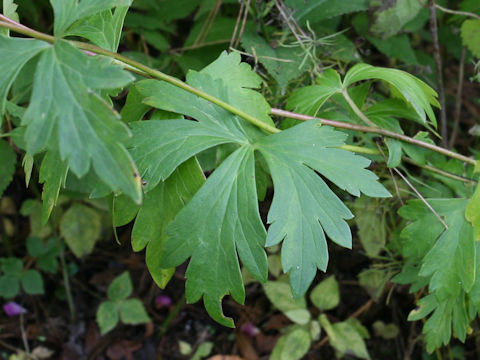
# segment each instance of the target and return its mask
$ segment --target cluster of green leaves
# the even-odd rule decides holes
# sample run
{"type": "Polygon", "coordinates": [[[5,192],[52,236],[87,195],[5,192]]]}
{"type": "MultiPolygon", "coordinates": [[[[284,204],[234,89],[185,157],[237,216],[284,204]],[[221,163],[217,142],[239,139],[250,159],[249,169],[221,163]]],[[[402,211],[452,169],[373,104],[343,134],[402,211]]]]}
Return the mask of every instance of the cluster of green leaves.
{"type": "Polygon", "coordinates": [[[282,359],[295,360],[302,359],[310,348],[311,343],[318,340],[322,328],[327,333],[330,343],[336,351],[339,359],[348,353],[364,359],[370,359],[364,340],[369,337],[368,330],[357,320],[352,318],[342,322],[331,324],[324,312],[336,308],[340,302],[340,295],[339,286],[336,278],[332,276],[327,278],[314,287],[310,293],[310,300],[315,307],[322,312],[316,320],[308,310],[305,297],[293,298],[291,290],[285,278],[280,278],[276,281],[270,281],[264,284],[265,293],[273,305],[290,319],[294,324],[288,327],[276,344],[271,355],[271,359],[282,359]]]}
{"type": "MultiPolygon", "coordinates": [[[[234,52],[217,54],[226,33],[234,30],[236,18],[216,15],[210,0],[164,2],[140,0],[50,0],[55,18],[53,26],[55,42],[0,35],[0,57],[3,62],[0,77],[0,115],[7,120],[1,126],[22,156],[27,185],[35,165],[42,188],[43,205],[31,198],[23,203],[21,213],[30,217],[31,237],[49,238],[52,229],[45,225],[49,218],[76,257],[86,256],[102,236],[103,210],[110,210],[115,228],[134,221],[131,240],[134,251],[146,250],[146,263],[157,285],[166,287],[177,266],[190,259],[186,274],[186,300],[191,303],[203,299],[207,311],[219,323],[233,327],[233,320],[223,315],[221,300],[228,294],[241,304],[246,300],[242,269],[264,284],[271,302],[295,323],[280,340],[271,356],[278,358],[289,349],[295,349],[292,359],[302,357],[323,326],[338,354],[352,353],[368,359],[363,339],[369,334],[355,319],[332,324],[324,314],[313,320],[303,298],[319,269],[325,271],[328,263],[327,237],[340,246],[352,248],[352,235],[347,221],[354,216],[343,200],[363,194],[384,199],[391,195],[368,168],[372,161],[340,147],[359,144],[351,131],[339,132],[314,119],[301,124],[281,122],[282,132],[268,134],[244,118],[254,118],[264,128],[276,130],[269,104],[258,90],[263,80],[234,52]],[[164,52],[176,34],[176,21],[195,11],[195,24],[185,37],[181,56],[173,60],[186,75],[186,85],[195,88],[196,94],[167,82],[151,79],[139,81],[111,58],[83,52],[69,38],[78,36],[108,51],[117,51],[124,23],[154,49],[164,52]],[[264,248],[282,244],[278,266],[289,278],[267,283],[269,262],[264,248]],[[267,216],[268,229],[261,220],[258,204],[273,184],[273,200],[267,216]],[[113,98],[128,88],[127,100],[119,114],[113,98]],[[82,199],[82,203],[59,197],[60,192],[82,199]],[[137,11],[127,14],[130,4],[137,11]],[[238,116],[238,108],[247,116],[238,116]]],[[[432,65],[426,54],[414,51],[408,34],[422,28],[429,15],[418,0],[399,0],[388,9],[366,0],[345,2],[286,0],[283,10],[291,11],[296,23],[309,29],[294,41],[290,37],[267,39],[274,31],[263,22],[274,2],[252,3],[252,12],[263,27],[261,37],[249,20],[240,43],[245,51],[264,67],[272,80],[274,97],[287,95],[286,108],[312,116],[382,128],[401,134],[419,125],[435,133],[436,121],[432,107],[439,107],[435,91],[418,78],[399,70],[358,63],[345,72],[326,69],[318,73],[319,50],[339,65],[360,59],[354,45],[344,34],[335,34],[345,13],[352,17],[353,28],[382,53],[410,65],[432,65]],[[315,83],[289,93],[306,71],[315,76],[315,83]],[[369,22],[365,10],[373,8],[375,21],[369,22]]],[[[434,212],[417,199],[399,210],[405,221],[398,248],[406,264],[394,281],[412,285],[412,292],[428,285],[428,292],[410,318],[414,320],[429,316],[424,327],[429,352],[450,340],[451,328],[462,341],[478,310],[476,239],[480,230],[480,190],[436,177],[425,189],[439,199],[429,200],[434,212]],[[445,219],[446,230],[435,214],[445,219]]],[[[133,291],[130,276],[126,272],[113,281],[96,316],[103,334],[122,322],[132,324],[150,321],[138,299],[127,299],[133,291]]],[[[386,139],[387,167],[401,166],[404,155],[420,165],[433,165],[462,176],[474,174],[457,161],[448,162],[424,149],[393,139],[386,139]]],[[[387,237],[383,218],[378,216],[373,201],[362,198],[352,206],[361,214],[355,219],[366,254],[376,256],[383,250],[387,237]],[[383,232],[371,232],[377,225],[383,232]]],[[[55,271],[59,247],[52,240],[28,240],[27,247],[41,270],[55,271]]],[[[7,281],[31,293],[32,270],[25,270],[17,258],[3,259],[0,281],[7,281]]],[[[322,312],[338,306],[338,286],[333,276],[316,286],[309,299],[322,312]]],[[[14,175],[17,155],[6,141],[0,139],[0,196],[14,175]]],[[[359,282],[377,296],[391,274],[379,276],[377,271],[363,271],[359,282]]],[[[476,57],[477,20],[464,21],[460,37],[476,57]]],[[[372,134],[362,134],[360,143],[372,152],[378,147],[372,134]]],[[[4,14],[18,21],[15,3],[4,0],[4,14]]],[[[125,55],[144,61],[173,61],[161,55],[156,60],[134,52],[125,55]]],[[[478,11],[471,1],[462,1],[461,10],[478,11]]],[[[432,143],[426,132],[420,131],[414,138],[432,143]]]]}
{"type": "Polygon", "coordinates": [[[14,257],[8,258],[0,258],[0,268],[1,272],[0,279],[0,296],[1,296],[7,299],[17,296],[20,292],[21,287],[27,294],[43,294],[44,292],[43,280],[39,272],[34,269],[25,269],[21,260],[14,257]]]}
{"type": "Polygon", "coordinates": [[[109,287],[107,292],[108,300],[101,303],[97,311],[97,322],[100,328],[101,333],[104,334],[112,330],[120,321],[124,324],[135,325],[151,322],[142,302],[136,298],[132,298],[128,299],[132,293],[133,287],[129,272],[124,272],[113,280],[109,287]]]}

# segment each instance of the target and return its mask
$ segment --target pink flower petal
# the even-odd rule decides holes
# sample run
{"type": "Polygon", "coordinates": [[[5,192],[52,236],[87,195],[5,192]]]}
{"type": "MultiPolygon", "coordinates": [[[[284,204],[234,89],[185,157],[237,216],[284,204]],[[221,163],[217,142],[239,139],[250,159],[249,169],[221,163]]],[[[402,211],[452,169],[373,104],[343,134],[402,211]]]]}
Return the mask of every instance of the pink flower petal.
{"type": "Polygon", "coordinates": [[[157,296],[155,300],[155,305],[157,309],[159,309],[171,306],[172,304],[172,300],[169,296],[163,295],[159,295],[161,296],[157,296]]]}
{"type": "Polygon", "coordinates": [[[250,337],[254,337],[260,333],[260,330],[256,326],[251,323],[244,323],[240,328],[241,331],[245,334],[250,337]]]}
{"type": "Polygon", "coordinates": [[[22,314],[26,313],[28,311],[20,305],[14,302],[8,302],[3,305],[3,309],[7,316],[12,317],[22,314]]]}

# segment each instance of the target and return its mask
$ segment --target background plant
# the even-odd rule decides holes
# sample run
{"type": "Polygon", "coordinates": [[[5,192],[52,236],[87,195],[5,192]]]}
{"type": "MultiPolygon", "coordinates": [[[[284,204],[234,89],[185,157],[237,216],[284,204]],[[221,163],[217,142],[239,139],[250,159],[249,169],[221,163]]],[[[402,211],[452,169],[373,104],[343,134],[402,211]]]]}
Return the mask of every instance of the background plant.
{"type": "MultiPolygon", "coordinates": [[[[442,356],[441,346],[450,344],[452,333],[463,342],[476,323],[476,244],[479,224],[475,124],[460,121],[465,67],[478,56],[477,48],[478,4],[465,0],[454,11],[445,3],[398,0],[392,6],[372,1],[333,2],[273,1],[258,2],[196,1],[168,3],[163,1],[53,1],[42,3],[4,1],[0,53],[4,70],[0,76],[0,111],[4,114],[0,152],[2,156],[0,191],[7,187],[16,171],[33,190],[11,205],[10,187],[2,207],[5,248],[16,268],[15,279],[22,277],[22,261],[14,257],[10,238],[23,236],[14,231],[10,217],[19,212],[29,218],[31,238],[62,239],[77,259],[91,254],[99,240],[113,234],[123,243],[128,235],[121,227],[133,222],[131,242],[134,251],[145,250],[145,261],[154,280],[163,289],[176,273],[175,267],[190,259],[186,273],[186,301],[191,303],[203,298],[206,310],[219,323],[233,327],[233,320],[223,315],[221,301],[226,294],[243,304],[249,275],[261,283],[287,272],[294,298],[302,298],[315,278],[317,268],[326,271],[329,257],[325,234],[339,246],[352,248],[352,224],[370,262],[358,274],[359,282],[373,298],[380,299],[388,289],[389,299],[399,293],[393,283],[410,284],[418,309],[409,314],[412,321],[427,317],[423,330],[427,350],[442,356]],[[459,83],[454,97],[449,96],[439,43],[446,45],[443,57],[458,63],[459,83]],[[449,122],[446,114],[450,101],[456,102],[449,122]],[[468,131],[473,136],[459,142],[459,133],[468,131]],[[7,36],[9,32],[28,36],[34,39],[7,36]],[[437,133],[437,121],[432,108],[440,108],[437,133]],[[423,50],[432,42],[433,52],[423,50]],[[183,21],[193,26],[181,28],[183,21]],[[250,61],[256,73],[243,60],[250,61]]],[[[271,354],[276,357],[287,344],[302,338],[305,352],[315,351],[316,327],[324,329],[339,355],[349,351],[338,339],[338,333],[355,333],[358,345],[369,334],[357,321],[333,319],[322,313],[314,323],[305,303],[296,313],[308,322],[289,327],[271,354]]],[[[76,273],[74,258],[65,259],[63,247],[40,241],[34,246],[30,239],[26,247],[40,269],[54,270],[57,255],[72,319],[76,316],[69,277],[76,273]]],[[[116,318],[112,310],[109,317],[98,317],[102,333],[116,325],[101,320],[116,318]]],[[[103,309],[127,300],[110,297],[103,309]]],[[[369,358],[364,344],[354,351],[360,357],[369,358]]],[[[416,343],[409,338],[407,353],[416,343]]],[[[274,304],[290,318],[289,311],[274,304]]]]}

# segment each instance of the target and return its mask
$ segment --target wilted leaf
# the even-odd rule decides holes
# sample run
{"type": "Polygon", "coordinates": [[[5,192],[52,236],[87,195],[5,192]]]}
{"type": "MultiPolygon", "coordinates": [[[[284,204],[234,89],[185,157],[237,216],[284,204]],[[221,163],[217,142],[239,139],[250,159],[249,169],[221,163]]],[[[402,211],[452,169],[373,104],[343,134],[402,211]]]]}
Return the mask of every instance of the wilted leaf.
{"type": "Polygon", "coordinates": [[[72,251],[78,258],[88,254],[93,250],[94,246],[100,235],[101,227],[101,222],[99,214],[94,210],[84,205],[76,203],[69,208],[64,214],[60,223],[60,234],[64,237],[67,244],[72,251]]]}

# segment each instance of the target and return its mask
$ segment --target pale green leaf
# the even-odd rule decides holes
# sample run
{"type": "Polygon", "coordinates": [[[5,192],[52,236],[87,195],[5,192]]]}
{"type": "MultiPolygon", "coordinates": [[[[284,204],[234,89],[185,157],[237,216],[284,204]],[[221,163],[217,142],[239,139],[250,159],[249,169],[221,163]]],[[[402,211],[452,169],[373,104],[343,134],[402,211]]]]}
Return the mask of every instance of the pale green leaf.
{"type": "Polygon", "coordinates": [[[372,256],[376,256],[384,249],[387,236],[387,231],[385,221],[385,212],[383,211],[380,203],[373,199],[361,198],[355,201],[354,205],[356,212],[355,222],[358,229],[358,236],[367,255],[372,256]]]}
{"type": "Polygon", "coordinates": [[[339,286],[337,281],[334,276],[331,276],[321,282],[314,288],[310,294],[310,298],[312,302],[318,309],[323,310],[329,310],[337,307],[340,301],[340,297],[339,286]]]}
{"type": "Polygon", "coordinates": [[[253,150],[247,146],[243,146],[233,153],[220,165],[188,204],[180,212],[175,219],[167,228],[168,237],[160,256],[163,269],[182,264],[191,255],[191,259],[186,274],[186,297],[189,302],[195,302],[203,296],[206,309],[215,320],[227,326],[232,326],[233,322],[222,315],[220,299],[230,293],[237,302],[243,303],[245,295],[237,256],[237,252],[243,264],[254,277],[261,281],[265,281],[267,276],[267,260],[263,247],[265,240],[265,231],[258,212],[257,199],[255,186],[253,150]],[[203,261],[209,258],[208,267],[203,261]],[[191,224],[196,224],[193,228],[191,224]]]}
{"type": "MultiPolygon", "coordinates": [[[[16,12],[18,5],[12,0],[3,0],[3,15],[14,21],[19,22],[19,17],[17,12],[16,12]]],[[[0,30],[0,36],[3,35],[9,35],[9,30],[4,28],[3,28],[1,29],[0,30]]]]}
{"type": "Polygon", "coordinates": [[[64,214],[60,223],[60,234],[64,237],[67,244],[72,251],[78,258],[88,254],[92,251],[94,246],[100,235],[101,227],[101,220],[98,212],[84,205],[76,203],[69,208],[64,214]]]}
{"type": "Polygon", "coordinates": [[[475,230],[475,238],[477,241],[480,240],[480,185],[477,185],[476,189],[472,197],[469,201],[466,210],[465,215],[467,220],[471,223],[475,230]]]}
{"type": "Polygon", "coordinates": [[[80,20],[73,24],[63,36],[78,36],[83,37],[102,48],[115,52],[117,51],[123,26],[123,22],[129,8],[129,6],[121,6],[116,8],[113,14],[111,10],[106,10],[80,20]]]}
{"type": "Polygon", "coordinates": [[[138,299],[127,299],[129,300],[122,301],[119,305],[119,311],[121,322],[125,324],[137,325],[138,324],[147,323],[151,321],[146,311],[142,302],[138,299]]]}
{"type": "Polygon", "coordinates": [[[2,71],[0,71],[0,116],[5,112],[6,97],[13,82],[20,71],[27,62],[41,51],[49,47],[48,43],[41,41],[32,39],[14,38],[10,38],[0,35],[0,59],[2,59],[2,71]]]}
{"type": "Polygon", "coordinates": [[[125,271],[120,275],[115,278],[110,285],[107,293],[110,300],[114,301],[118,301],[123,300],[130,296],[133,290],[133,286],[131,280],[129,272],[125,271]]]}
{"type": "Polygon", "coordinates": [[[348,71],[343,82],[343,86],[347,87],[356,82],[363,80],[375,79],[384,81],[388,83],[396,89],[407,103],[412,106],[425,125],[427,116],[435,127],[436,125],[436,119],[431,106],[440,106],[437,100],[437,95],[435,91],[422,81],[411,75],[401,70],[388,68],[376,67],[365,64],[357,64],[348,71]]]}
{"type": "Polygon", "coordinates": [[[480,58],[480,20],[474,19],[469,19],[464,21],[461,27],[461,33],[463,44],[478,58],[480,58]]]}
{"type": "Polygon", "coordinates": [[[4,140],[0,140],[0,160],[1,158],[0,165],[0,198],[3,193],[12,180],[15,171],[16,159],[16,155],[14,151],[10,145],[4,140]]]}
{"type": "Polygon", "coordinates": [[[342,83],[339,75],[334,69],[329,69],[324,71],[322,75],[316,80],[317,85],[306,86],[292,93],[288,99],[287,105],[287,109],[313,116],[315,116],[324,103],[333,95],[342,91],[342,83]]]}
{"type": "Polygon", "coordinates": [[[49,0],[54,10],[54,15],[55,19],[54,24],[54,32],[55,36],[60,37],[64,35],[66,31],[74,22],[97,14],[115,7],[127,7],[131,5],[132,0],[104,0],[100,1],[96,0],[83,0],[79,2],[78,0],[49,0]]]}
{"type": "Polygon", "coordinates": [[[425,0],[396,0],[393,6],[392,6],[387,9],[383,9],[376,12],[376,20],[372,27],[372,31],[378,35],[387,38],[399,32],[405,24],[417,16],[419,12],[424,6],[425,0]]]}
{"type": "MultiPolygon", "coordinates": [[[[226,52],[222,52],[218,59],[200,71],[201,73],[210,75],[216,81],[221,80],[228,88],[228,99],[230,104],[257,118],[265,123],[274,126],[273,121],[270,117],[270,106],[262,95],[253,89],[260,89],[262,82],[261,77],[255,73],[247,63],[241,62],[241,58],[240,54],[233,52],[229,54],[226,52]]],[[[189,80],[195,82],[200,85],[195,79],[189,80]]]]}
{"type": "Polygon", "coordinates": [[[309,331],[303,328],[297,327],[292,327],[292,329],[286,334],[279,338],[274,348],[270,357],[270,360],[299,360],[303,358],[310,348],[311,343],[311,339],[309,331]]]}
{"type": "Polygon", "coordinates": [[[68,166],[60,159],[60,155],[57,151],[51,150],[45,154],[40,167],[39,182],[44,184],[42,195],[43,206],[42,215],[42,223],[46,224],[51,213],[57,201],[59,193],[61,187],[64,187],[68,171],[68,166]]]}
{"type": "Polygon", "coordinates": [[[119,320],[119,314],[115,303],[111,301],[102,302],[97,311],[96,315],[96,319],[98,326],[99,324],[101,335],[105,334],[114,328],[118,324],[119,320]]]}
{"type": "Polygon", "coordinates": [[[294,299],[290,286],[286,283],[281,281],[269,281],[264,284],[264,291],[273,306],[282,312],[291,320],[299,324],[306,324],[310,319],[310,314],[307,309],[305,298],[294,299]]]}
{"type": "Polygon", "coordinates": [[[282,264],[285,272],[289,272],[294,296],[298,297],[304,294],[314,277],[317,269],[325,270],[328,262],[328,251],[324,232],[335,242],[342,246],[351,247],[351,232],[345,220],[353,217],[352,213],[315,172],[314,169],[341,188],[356,196],[362,192],[369,196],[389,197],[388,191],[376,181],[378,177],[365,169],[371,161],[335,147],[343,145],[346,135],[326,127],[320,127],[320,121],[312,120],[274,135],[268,136],[258,142],[258,148],[264,157],[270,169],[275,189],[273,201],[268,216],[269,229],[266,242],[267,246],[273,246],[284,240],[282,248],[282,264]]]}
{"type": "Polygon", "coordinates": [[[247,31],[242,36],[242,45],[247,52],[252,55],[266,68],[269,73],[277,82],[283,94],[289,81],[298,77],[306,69],[302,69],[299,59],[298,49],[282,47],[272,48],[264,38],[251,31],[247,31]]]}
{"type": "Polygon", "coordinates": [[[159,287],[164,288],[167,284],[174,272],[174,269],[161,269],[160,256],[166,236],[165,229],[183,207],[199,189],[203,184],[205,180],[203,173],[197,161],[193,158],[179,166],[165,182],[161,182],[152,190],[145,195],[144,201],[138,213],[132,232],[132,246],[135,251],[140,251],[147,245],[146,256],[146,263],[153,278],[159,287]]]}
{"type": "Polygon", "coordinates": [[[322,314],[319,319],[320,323],[325,331],[328,335],[330,343],[340,356],[343,356],[348,353],[363,359],[370,359],[364,340],[356,328],[350,323],[346,321],[333,324],[330,323],[326,315],[322,314]]]}
{"type": "Polygon", "coordinates": [[[110,59],[99,57],[91,58],[65,41],[57,41],[54,46],[42,52],[35,74],[32,95],[29,107],[22,121],[27,127],[25,138],[27,145],[27,152],[33,155],[47,148],[59,149],[60,156],[77,176],[81,177],[87,173],[91,164],[102,181],[115,191],[122,191],[138,203],[141,199],[141,186],[135,165],[122,143],[130,136],[129,131],[119,119],[118,115],[94,90],[120,88],[128,84],[132,79],[131,75],[111,63],[110,59]]]}

